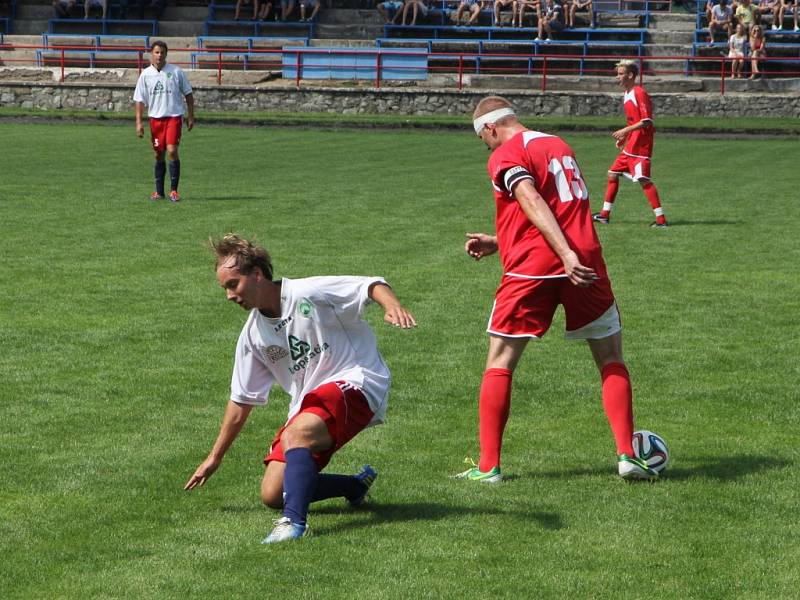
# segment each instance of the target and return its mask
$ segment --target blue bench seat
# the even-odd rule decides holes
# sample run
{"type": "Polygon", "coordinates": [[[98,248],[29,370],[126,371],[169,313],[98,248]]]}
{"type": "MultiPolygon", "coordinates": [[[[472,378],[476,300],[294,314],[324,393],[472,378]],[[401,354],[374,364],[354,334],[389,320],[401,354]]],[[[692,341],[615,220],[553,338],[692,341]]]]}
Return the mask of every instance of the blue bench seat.
{"type": "Polygon", "coordinates": [[[204,36],[211,36],[213,31],[221,29],[227,32],[232,30],[239,31],[248,31],[252,37],[261,37],[265,36],[287,38],[283,34],[287,31],[297,32],[291,37],[300,37],[295,34],[300,33],[302,37],[310,38],[314,37],[316,24],[311,22],[254,21],[216,20],[206,20],[204,23],[204,36]]]}

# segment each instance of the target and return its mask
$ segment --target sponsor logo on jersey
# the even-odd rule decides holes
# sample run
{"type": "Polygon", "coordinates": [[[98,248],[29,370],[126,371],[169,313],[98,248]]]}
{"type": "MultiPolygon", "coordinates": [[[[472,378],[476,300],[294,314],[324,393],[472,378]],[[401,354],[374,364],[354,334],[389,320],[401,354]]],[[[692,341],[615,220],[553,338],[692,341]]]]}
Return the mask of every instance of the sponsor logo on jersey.
{"type": "Polygon", "coordinates": [[[286,325],[292,321],[293,318],[294,317],[290,316],[286,318],[281,320],[274,328],[274,332],[278,332],[282,330],[286,325]]]}
{"type": "Polygon", "coordinates": [[[297,360],[308,354],[311,349],[311,347],[309,343],[296,337],[290,333],[288,337],[289,341],[289,347],[292,360],[297,360]]]}
{"type": "Polygon", "coordinates": [[[306,318],[310,317],[313,311],[313,305],[310,301],[306,299],[302,299],[298,305],[298,309],[301,315],[306,318]]]}
{"type": "MultiPolygon", "coordinates": [[[[289,373],[292,375],[306,368],[313,359],[331,347],[327,342],[323,342],[322,345],[315,345],[313,348],[305,342],[301,340],[297,340],[308,347],[307,354],[289,367],[289,373]]],[[[294,352],[291,357],[294,359],[294,352]]]]}
{"type": "Polygon", "coordinates": [[[286,357],[289,356],[289,352],[284,348],[280,346],[276,345],[271,345],[263,349],[263,352],[266,358],[270,360],[273,364],[286,357]]]}
{"type": "Polygon", "coordinates": [[[161,81],[159,80],[154,87],[152,93],[153,95],[164,94],[165,92],[165,88],[161,81]]]}

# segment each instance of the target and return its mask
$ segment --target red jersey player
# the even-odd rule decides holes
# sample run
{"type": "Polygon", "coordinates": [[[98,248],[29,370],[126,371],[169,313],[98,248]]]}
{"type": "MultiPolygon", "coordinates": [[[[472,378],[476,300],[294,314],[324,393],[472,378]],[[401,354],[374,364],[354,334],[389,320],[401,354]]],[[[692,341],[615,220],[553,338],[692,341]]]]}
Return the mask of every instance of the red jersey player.
{"type": "Polygon", "coordinates": [[[558,304],[564,305],[567,339],[586,339],[601,375],[603,405],[615,439],[618,458],[618,472],[624,479],[651,479],[659,476],[635,456],[632,446],[633,423],[631,382],[622,356],[621,323],[589,207],[589,196],[572,148],[556,136],[526,129],[517,119],[508,100],[494,95],[482,99],[474,111],[474,130],[493,152],[487,164],[496,202],[496,236],[470,232],[464,250],[477,260],[499,251],[504,273],[496,294],[487,330],[490,336],[488,357],[480,391],[479,410],[480,463],[455,477],[487,483],[501,482],[500,457],[503,431],[509,415],[513,373],[530,339],[542,338],[550,326],[558,304]]]}
{"type": "Polygon", "coordinates": [[[640,184],[644,193],[652,208],[656,219],[650,226],[657,228],[666,228],[667,224],[657,190],[650,177],[651,161],[655,131],[653,121],[651,100],[644,88],[635,84],[639,72],[637,64],[631,61],[622,61],[616,65],[617,81],[625,90],[623,106],[626,117],[627,126],[612,133],[618,148],[622,149],[608,172],[608,178],[604,204],[601,212],[593,214],[594,221],[605,224],[610,223],[610,215],[618,190],[619,178],[621,174],[640,184]]]}

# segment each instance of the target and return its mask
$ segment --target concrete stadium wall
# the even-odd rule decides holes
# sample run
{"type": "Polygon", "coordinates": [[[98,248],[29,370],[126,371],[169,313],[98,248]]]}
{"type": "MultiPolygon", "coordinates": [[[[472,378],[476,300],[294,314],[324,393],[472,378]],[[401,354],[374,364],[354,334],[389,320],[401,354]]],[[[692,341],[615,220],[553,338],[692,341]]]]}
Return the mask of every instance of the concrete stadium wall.
{"type": "MultiPolygon", "coordinates": [[[[620,94],[607,92],[548,92],[543,94],[533,90],[478,90],[459,92],[453,90],[417,89],[348,89],[319,87],[300,89],[245,86],[218,86],[194,85],[195,103],[198,111],[232,111],[309,112],[356,114],[362,113],[423,115],[442,114],[468,115],[479,98],[490,93],[501,93],[514,103],[521,114],[560,115],[620,115],[620,94]]],[[[56,84],[40,82],[0,82],[0,106],[48,110],[77,109],[124,113],[132,111],[133,84],[56,84]]],[[[723,95],[707,93],[652,93],[654,108],[657,115],[731,117],[800,117],[800,94],[754,94],[730,93],[723,95]]]]}

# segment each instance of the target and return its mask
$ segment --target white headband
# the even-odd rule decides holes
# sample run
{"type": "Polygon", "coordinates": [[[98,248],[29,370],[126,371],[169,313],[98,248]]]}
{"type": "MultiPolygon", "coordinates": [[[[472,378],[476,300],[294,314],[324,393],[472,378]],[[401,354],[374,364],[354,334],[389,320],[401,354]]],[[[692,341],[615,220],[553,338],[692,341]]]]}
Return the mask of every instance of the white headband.
{"type": "Polygon", "coordinates": [[[479,136],[486,125],[491,123],[495,123],[499,120],[507,116],[514,116],[515,114],[514,110],[509,107],[497,109],[474,119],[473,123],[476,134],[479,136]]]}

